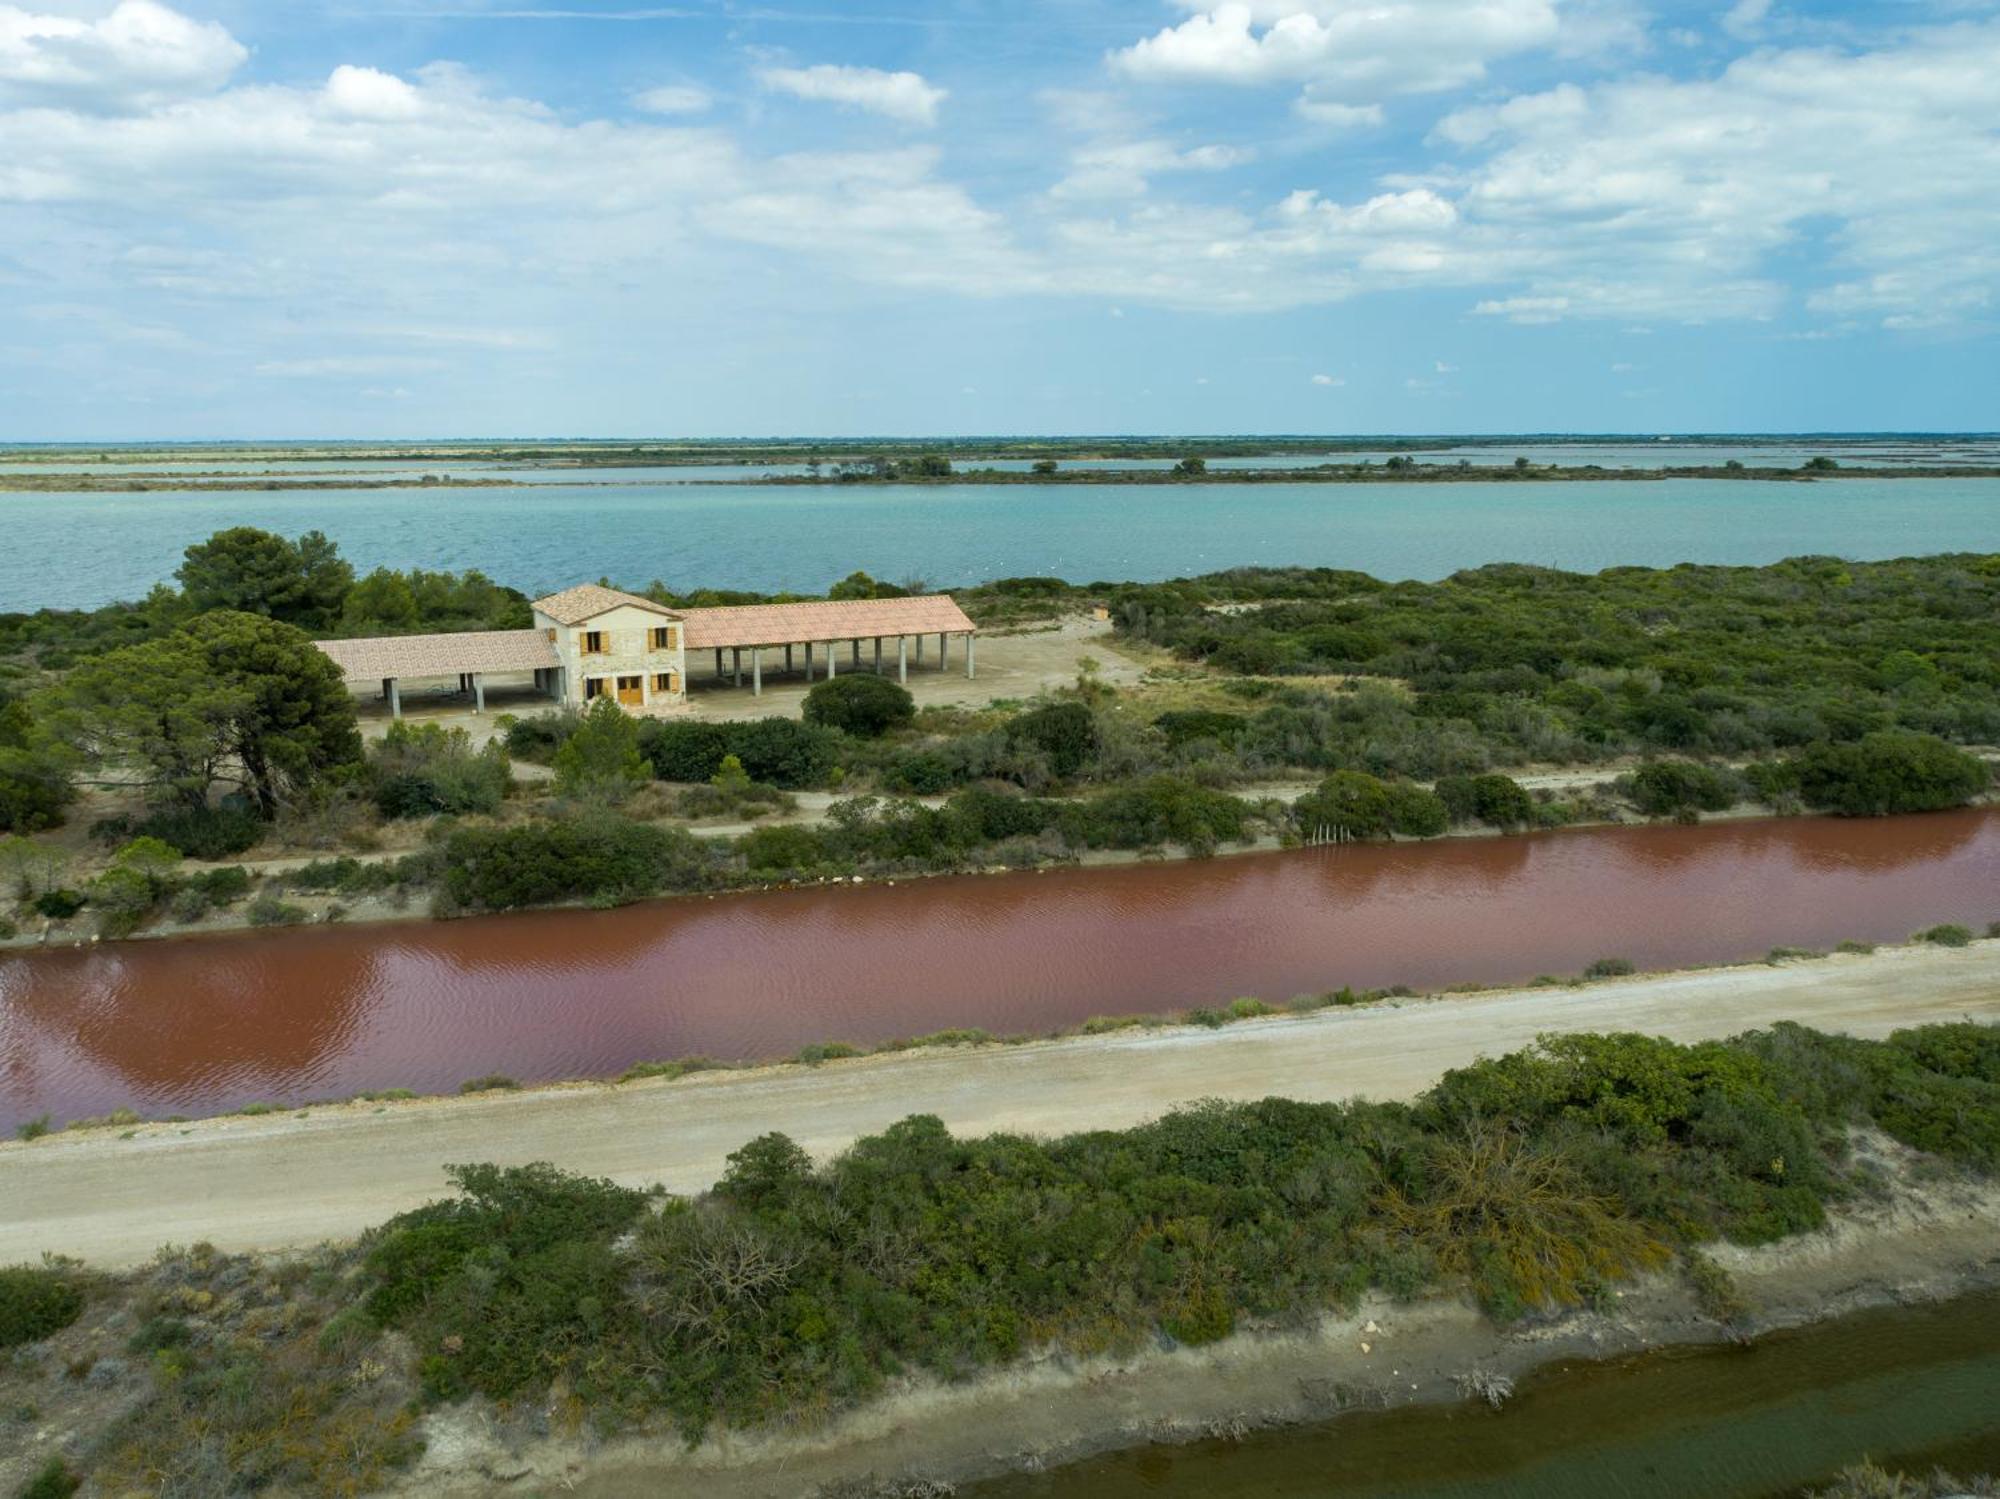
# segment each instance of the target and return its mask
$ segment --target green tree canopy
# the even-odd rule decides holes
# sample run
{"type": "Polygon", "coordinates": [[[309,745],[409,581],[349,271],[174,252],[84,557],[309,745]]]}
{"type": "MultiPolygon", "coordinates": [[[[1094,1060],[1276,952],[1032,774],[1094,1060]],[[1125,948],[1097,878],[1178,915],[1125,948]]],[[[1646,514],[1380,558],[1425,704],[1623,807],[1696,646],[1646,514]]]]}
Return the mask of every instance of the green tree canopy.
{"type": "Polygon", "coordinates": [[[244,612],[203,614],[167,637],[107,653],[78,667],[49,699],[49,726],[92,769],[133,777],[159,798],[204,808],[214,784],[235,785],[249,794],[267,819],[334,767],[359,761],[362,749],[351,698],[339,670],[300,629],[244,612]]]}
{"type": "Polygon", "coordinates": [[[352,567],[339,557],[336,545],[320,531],[309,531],[295,542],[251,526],[224,530],[186,549],[184,563],[176,574],[188,604],[198,612],[221,610],[259,615],[312,628],[325,627],[339,618],[346,595],[354,582],[352,567]]]}
{"type": "Polygon", "coordinates": [[[553,762],[556,790],[564,796],[613,804],[622,801],[649,778],[648,766],[640,751],[640,725],[623,711],[609,695],[597,697],[574,731],[556,753],[553,762]]]}

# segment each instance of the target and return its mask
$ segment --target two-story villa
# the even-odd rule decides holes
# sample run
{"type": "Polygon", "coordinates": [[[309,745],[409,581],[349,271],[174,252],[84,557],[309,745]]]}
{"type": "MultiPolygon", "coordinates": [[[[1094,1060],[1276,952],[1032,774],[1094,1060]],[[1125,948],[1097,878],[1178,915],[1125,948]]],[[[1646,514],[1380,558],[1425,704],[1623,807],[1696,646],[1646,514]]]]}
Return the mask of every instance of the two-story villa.
{"type": "Polygon", "coordinates": [[[976,627],[948,595],[677,610],[623,591],[586,583],[533,601],[533,628],[321,641],[318,647],[340,666],[351,688],[379,691],[398,718],[405,686],[456,679],[455,691],[483,712],[488,686],[501,676],[579,710],[608,695],[629,713],[660,713],[687,702],[689,653],[713,654],[713,683],[762,692],[766,670],[831,678],[841,670],[894,671],[901,682],[925,662],[928,639],[934,636],[937,668],[950,665],[952,640],[961,642],[966,676],[975,675],[976,627]]]}

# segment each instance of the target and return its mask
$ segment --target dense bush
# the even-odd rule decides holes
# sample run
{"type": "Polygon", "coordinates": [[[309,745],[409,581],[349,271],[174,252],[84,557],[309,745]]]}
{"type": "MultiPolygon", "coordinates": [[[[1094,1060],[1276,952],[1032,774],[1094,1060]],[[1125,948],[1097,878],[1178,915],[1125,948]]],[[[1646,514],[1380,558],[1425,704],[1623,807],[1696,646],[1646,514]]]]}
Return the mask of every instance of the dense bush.
{"type": "Polygon", "coordinates": [[[906,726],[915,718],[915,700],[905,688],[887,679],[869,674],[852,674],[816,683],[806,694],[802,713],[807,722],[866,738],[878,737],[892,729],[906,726]]]}
{"type": "Polygon", "coordinates": [[[641,725],[607,695],[595,700],[552,759],[555,789],[560,796],[606,806],[622,803],[649,777],[649,767],[641,752],[641,725]]]}
{"type": "Polygon", "coordinates": [[[782,717],[717,723],[697,721],[652,721],[642,726],[639,748],[657,778],[668,781],[705,782],[714,778],[725,757],[734,754],[753,781],[793,790],[824,784],[836,761],[841,741],[835,730],[782,717]]]}
{"type": "Polygon", "coordinates": [[[1451,822],[1478,821],[1495,827],[1509,830],[1531,825],[1537,820],[1533,799],[1519,783],[1504,775],[1489,773],[1476,775],[1450,775],[1439,778],[1433,790],[1444,803],[1451,822]]]}
{"type": "Polygon", "coordinates": [[[512,719],[505,728],[505,745],[509,756],[533,763],[548,764],[580,723],[580,714],[568,708],[512,719]]]}
{"type": "Polygon", "coordinates": [[[1733,805],[1737,797],[1733,777],[1715,768],[1694,762],[1664,760],[1647,763],[1630,776],[1630,795],[1635,807],[1646,816],[1670,816],[1688,811],[1722,811],[1733,805]]]}
{"type": "Polygon", "coordinates": [[[442,814],[493,813],[500,809],[511,780],[507,751],[496,741],[475,752],[469,732],[461,728],[448,729],[434,724],[414,725],[394,723],[370,754],[369,765],[376,807],[385,818],[418,818],[442,814]]]}
{"type": "Polygon", "coordinates": [[[1098,752],[1099,737],[1094,715],[1085,704],[1078,702],[1056,702],[1018,715],[1008,722],[1005,734],[1015,743],[1030,746],[1044,754],[1055,777],[1065,779],[1077,775],[1093,762],[1098,752]]]}
{"type": "Polygon", "coordinates": [[[67,807],[75,801],[76,791],[62,762],[48,753],[0,744],[0,833],[30,833],[61,826],[67,807]]]}
{"type": "Polygon", "coordinates": [[[1966,804],[1989,789],[1992,777],[1985,762],[1930,735],[1882,732],[1867,735],[1853,743],[1813,745],[1795,761],[1798,791],[1808,806],[1850,816],[1879,815],[1936,810],[1966,804]]]}
{"type": "Polygon", "coordinates": [[[610,815],[589,815],[502,827],[461,827],[448,834],[439,853],[441,911],[500,910],[578,900],[623,902],[658,893],[711,888],[718,879],[714,852],[701,840],[679,829],[666,829],[610,815]]]}
{"type": "Polygon", "coordinates": [[[1170,748],[1179,749],[1191,744],[1210,742],[1225,746],[1233,746],[1242,735],[1247,725],[1247,719],[1241,714],[1204,710],[1182,710],[1162,713],[1154,721],[1154,727],[1161,732],[1170,748]]]}
{"type": "Polygon", "coordinates": [[[1389,734],[1358,740],[1339,733],[1337,712],[1321,719],[1348,753],[1326,766],[1426,777],[1536,760],[1593,760],[1649,751],[1731,756],[1850,740],[1891,727],[1975,744],[2000,739],[2000,566],[1991,557],[1958,555],[1868,563],[1800,556],[1765,568],[1618,568],[1590,576],[1506,563],[1464,571],[1436,584],[1385,583],[1358,573],[1327,569],[1239,569],[1199,578],[1111,589],[1108,601],[1123,632],[1232,670],[1395,679],[1410,689],[1400,705],[1378,695],[1367,710],[1389,734]],[[1255,602],[1258,607],[1221,613],[1214,604],[1255,602]]]}
{"type": "Polygon", "coordinates": [[[1914,1144],[1976,1162],[2000,1119],[2000,1088],[1974,1074],[2000,1061],[2000,1031],[1966,1024],[1865,1043],[1785,1025],[1728,1042],[1685,1046],[1637,1035],[1562,1037],[1454,1072],[1413,1105],[1203,1102],[1139,1128],[1046,1140],[1004,1135],[958,1140],[935,1117],[910,1117],[820,1166],[783,1134],[748,1142],[711,1193],[648,1213],[638,1195],[538,1168],[460,1177],[466,1195],[395,1219],[368,1242],[366,1304],[372,1317],[411,1335],[429,1398],[532,1396],[557,1379],[590,1409],[667,1412],[693,1441],[718,1422],[746,1427],[849,1406],[913,1369],[955,1378],[1050,1346],[1099,1354],[1159,1338],[1205,1344],[1249,1323],[1295,1323],[1377,1287],[1407,1297],[1438,1281],[1468,1285],[1497,1317],[1598,1299],[1618,1280],[1719,1235],[1752,1244],[1815,1226],[1844,1191],[1843,1131],[1870,1118],[1914,1144]]]}
{"type": "Polygon", "coordinates": [[[1407,782],[1388,782],[1358,771],[1336,771],[1294,804],[1293,818],[1301,833],[1310,840],[1342,842],[1383,838],[1393,834],[1409,837],[1433,837],[1447,831],[1450,821],[1447,801],[1435,793],[1407,782]]]}
{"type": "Polygon", "coordinates": [[[83,1311],[86,1296],[76,1277],[66,1270],[42,1267],[16,1266],[0,1268],[0,1351],[45,1339],[74,1323],[83,1311]]]}

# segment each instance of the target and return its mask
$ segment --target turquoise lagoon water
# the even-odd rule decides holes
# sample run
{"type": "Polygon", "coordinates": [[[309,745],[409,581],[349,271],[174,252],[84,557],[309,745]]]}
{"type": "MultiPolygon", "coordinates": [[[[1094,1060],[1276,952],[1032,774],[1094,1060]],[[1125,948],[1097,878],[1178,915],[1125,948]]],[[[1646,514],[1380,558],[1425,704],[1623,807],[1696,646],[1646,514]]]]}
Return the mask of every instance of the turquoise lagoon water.
{"type": "Polygon", "coordinates": [[[2000,551],[2000,479],[1953,478],[1765,483],[1701,480],[1336,485],[1271,483],[1237,487],[1154,484],[761,487],[697,482],[472,489],[0,494],[0,610],[90,606],[142,594],[171,575],[185,546],[225,526],[247,524],[291,534],[318,527],[358,566],[479,567],[498,580],[532,592],[605,576],[621,582],[818,591],[857,566],[887,578],[920,577],[941,588],[1010,575],[1051,574],[1077,581],[1163,578],[1246,564],[1339,566],[1390,578],[1430,579],[1499,559],[1589,571],[1620,564],[1765,563],[1807,552],[1863,559],[1959,550],[2000,551]]]}

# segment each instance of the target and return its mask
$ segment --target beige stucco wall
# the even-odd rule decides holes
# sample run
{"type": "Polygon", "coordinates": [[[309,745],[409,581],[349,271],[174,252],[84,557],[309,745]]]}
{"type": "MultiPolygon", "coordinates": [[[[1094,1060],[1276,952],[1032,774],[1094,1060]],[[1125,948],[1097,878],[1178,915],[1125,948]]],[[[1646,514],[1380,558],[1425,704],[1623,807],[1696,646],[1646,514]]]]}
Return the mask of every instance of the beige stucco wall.
{"type": "Polygon", "coordinates": [[[534,618],[536,628],[553,632],[554,645],[565,669],[565,701],[580,708],[585,705],[586,679],[640,675],[645,693],[644,709],[663,709],[686,701],[686,663],[682,626],[660,615],[634,606],[619,606],[576,625],[562,625],[537,611],[534,618]],[[663,627],[673,629],[675,647],[658,651],[650,645],[652,630],[663,627]],[[673,695],[654,691],[653,676],[664,673],[673,674],[681,689],[673,695]],[[601,632],[605,637],[606,652],[587,654],[583,651],[584,638],[588,632],[601,632]]]}

